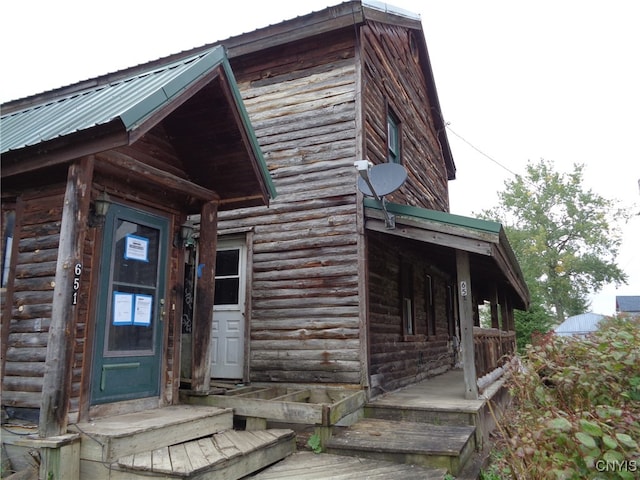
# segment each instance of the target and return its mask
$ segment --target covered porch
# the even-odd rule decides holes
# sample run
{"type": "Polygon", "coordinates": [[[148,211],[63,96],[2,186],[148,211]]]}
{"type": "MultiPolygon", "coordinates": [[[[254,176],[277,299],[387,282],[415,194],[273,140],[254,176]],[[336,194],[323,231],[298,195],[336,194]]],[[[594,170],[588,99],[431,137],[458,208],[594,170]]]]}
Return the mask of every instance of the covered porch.
{"type": "Polygon", "coordinates": [[[478,401],[484,389],[500,376],[502,364],[515,352],[515,334],[514,309],[527,309],[529,301],[529,293],[521,271],[501,224],[494,222],[399,204],[386,203],[384,207],[376,200],[364,198],[365,229],[378,235],[392,236],[423,255],[423,261],[432,264],[431,268],[452,279],[452,289],[450,303],[453,307],[450,322],[450,335],[457,357],[453,364],[460,368],[455,379],[449,376],[439,377],[442,381],[449,380],[455,382],[450,388],[459,388],[464,385],[463,398],[470,401],[478,401]],[[490,328],[484,328],[480,326],[480,305],[488,305],[490,328]],[[389,229],[387,216],[394,216],[395,226],[389,229]]]}

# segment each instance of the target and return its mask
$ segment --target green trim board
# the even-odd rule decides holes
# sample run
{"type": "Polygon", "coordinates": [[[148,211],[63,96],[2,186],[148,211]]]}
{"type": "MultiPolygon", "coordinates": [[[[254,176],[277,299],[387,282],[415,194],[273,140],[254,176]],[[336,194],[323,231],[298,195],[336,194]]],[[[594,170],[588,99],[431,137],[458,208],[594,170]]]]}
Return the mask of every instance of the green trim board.
{"type": "Polygon", "coordinates": [[[275,199],[277,195],[276,189],[264,158],[255,133],[253,129],[239,89],[229,62],[227,57],[225,56],[222,66],[228,79],[239,112],[244,126],[248,135],[262,175],[269,192],[271,198],[275,199]]]}
{"type": "MultiPolygon", "coordinates": [[[[440,211],[433,210],[417,207],[392,203],[386,203],[386,207],[387,211],[395,215],[430,221],[469,229],[499,235],[502,230],[502,225],[497,222],[463,216],[440,211]]],[[[375,199],[369,198],[364,198],[364,207],[382,211],[382,206],[375,199]]]]}
{"type": "Polygon", "coordinates": [[[365,197],[363,201],[365,209],[365,217],[369,217],[365,228],[372,230],[412,239],[429,244],[433,244],[492,258],[496,269],[502,273],[519,297],[523,306],[527,308],[530,298],[530,294],[520,267],[507,238],[506,234],[500,223],[417,207],[392,203],[385,203],[386,211],[396,216],[396,229],[385,228],[382,204],[374,199],[365,197]]]}

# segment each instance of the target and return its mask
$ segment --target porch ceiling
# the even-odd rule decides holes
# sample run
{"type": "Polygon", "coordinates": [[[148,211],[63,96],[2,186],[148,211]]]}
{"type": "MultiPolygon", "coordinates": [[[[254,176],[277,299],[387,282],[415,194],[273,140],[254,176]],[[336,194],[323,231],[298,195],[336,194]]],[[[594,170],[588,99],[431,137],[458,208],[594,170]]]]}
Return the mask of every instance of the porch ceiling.
{"type": "Polygon", "coordinates": [[[520,309],[529,308],[529,292],[520,268],[501,224],[494,222],[411,206],[388,203],[386,205],[388,212],[395,215],[396,229],[388,229],[385,224],[385,218],[380,203],[372,199],[364,198],[365,229],[417,241],[450,252],[452,256],[458,250],[469,252],[470,256],[472,277],[490,280],[498,284],[505,284],[513,293],[514,307],[520,309]]]}

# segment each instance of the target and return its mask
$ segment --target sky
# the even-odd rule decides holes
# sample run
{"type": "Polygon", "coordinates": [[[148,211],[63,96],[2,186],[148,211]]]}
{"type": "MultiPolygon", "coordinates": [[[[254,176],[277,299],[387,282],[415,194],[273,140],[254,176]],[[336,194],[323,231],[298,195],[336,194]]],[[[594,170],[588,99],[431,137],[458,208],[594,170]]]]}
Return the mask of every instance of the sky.
{"type": "MultiPolygon", "coordinates": [[[[449,183],[451,212],[471,216],[498,204],[497,194],[515,174],[524,174],[527,161],[551,160],[559,172],[570,173],[574,164],[584,164],[584,187],[606,198],[619,201],[637,213],[622,229],[623,243],[616,262],[629,276],[628,285],[609,285],[591,297],[591,311],[607,315],[615,313],[615,295],[640,295],[640,27],[640,2],[633,0],[392,0],[387,3],[421,16],[443,115],[448,125],[448,135],[457,169],[457,179],[449,183]]],[[[236,0],[232,2],[193,0],[170,2],[159,0],[113,0],[101,3],[73,0],[5,1],[0,9],[0,103],[80,81],[243,33],[338,4],[341,0],[236,0]]]]}

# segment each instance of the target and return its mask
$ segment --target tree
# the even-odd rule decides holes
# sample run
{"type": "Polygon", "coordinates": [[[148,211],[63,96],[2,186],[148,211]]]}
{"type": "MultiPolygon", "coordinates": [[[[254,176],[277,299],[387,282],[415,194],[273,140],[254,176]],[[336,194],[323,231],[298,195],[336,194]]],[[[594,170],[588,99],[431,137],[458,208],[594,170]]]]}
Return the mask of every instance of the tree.
{"type": "Polygon", "coordinates": [[[531,292],[532,302],[536,302],[559,323],[567,316],[583,313],[589,308],[588,295],[606,285],[626,283],[627,277],[615,262],[621,242],[620,222],[630,218],[629,211],[619,207],[616,201],[607,199],[582,186],[584,165],[574,164],[573,172],[565,174],[554,171],[552,163],[542,159],[537,163],[528,162],[525,176],[517,175],[515,179],[505,181],[505,190],[499,193],[499,206],[483,212],[480,216],[500,221],[503,225],[531,292]]]}

